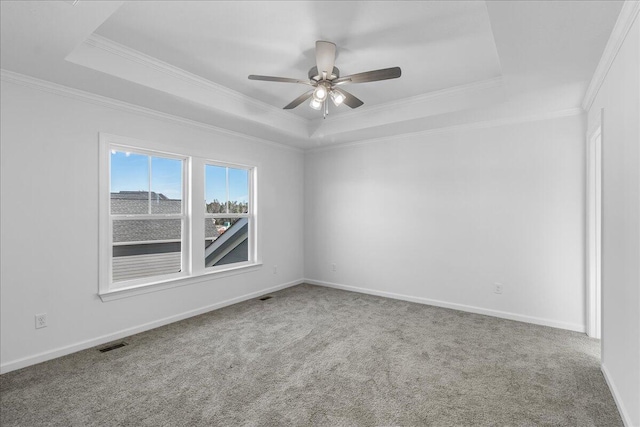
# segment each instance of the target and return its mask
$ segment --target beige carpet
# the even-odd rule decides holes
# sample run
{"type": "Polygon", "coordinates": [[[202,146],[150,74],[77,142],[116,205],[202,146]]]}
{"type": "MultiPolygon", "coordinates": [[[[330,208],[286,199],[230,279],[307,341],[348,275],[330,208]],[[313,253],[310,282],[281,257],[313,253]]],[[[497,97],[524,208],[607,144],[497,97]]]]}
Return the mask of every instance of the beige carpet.
{"type": "Polygon", "coordinates": [[[619,426],[623,425],[599,368],[599,342],[582,334],[462,312],[302,284],[273,294],[272,300],[252,300],[127,338],[128,346],[105,353],[92,349],[0,376],[1,426],[282,426],[388,426],[619,426]]]}

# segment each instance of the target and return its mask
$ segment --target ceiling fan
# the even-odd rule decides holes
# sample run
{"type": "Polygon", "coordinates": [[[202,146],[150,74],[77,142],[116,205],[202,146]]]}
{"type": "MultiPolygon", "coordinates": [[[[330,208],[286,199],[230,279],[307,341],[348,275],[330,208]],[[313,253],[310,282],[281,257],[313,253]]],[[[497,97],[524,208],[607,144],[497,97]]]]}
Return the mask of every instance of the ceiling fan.
{"type": "Polygon", "coordinates": [[[397,78],[401,76],[401,67],[395,67],[376,70],[340,77],[339,70],[335,66],[336,44],[326,41],[316,41],[316,65],[308,71],[308,80],[302,80],[290,78],[255,75],[248,75],[249,79],[275,82],[296,83],[312,86],[313,88],[298,97],[282,109],[293,109],[307,100],[311,99],[309,104],[311,108],[318,110],[322,108],[324,117],[328,114],[329,102],[330,98],[336,107],[343,103],[353,109],[363,105],[363,101],[343,89],[342,85],[350,83],[363,83],[397,78]]]}

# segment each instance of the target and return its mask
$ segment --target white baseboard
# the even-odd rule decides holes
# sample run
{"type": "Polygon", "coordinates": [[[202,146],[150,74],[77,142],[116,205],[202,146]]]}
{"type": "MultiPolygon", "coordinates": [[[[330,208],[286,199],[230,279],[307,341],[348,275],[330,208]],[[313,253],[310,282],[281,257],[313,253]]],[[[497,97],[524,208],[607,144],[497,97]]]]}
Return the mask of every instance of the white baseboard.
{"type": "Polygon", "coordinates": [[[351,286],[312,279],[304,279],[305,283],[350,291],[379,296],[406,301],[435,306],[453,309],[466,312],[491,316],[500,318],[562,329],[584,333],[586,332],[586,325],[561,322],[553,320],[523,315],[515,313],[501,311],[454,303],[407,295],[351,286]]]}
{"type": "Polygon", "coordinates": [[[633,424],[632,420],[623,403],[619,396],[618,390],[617,389],[611,378],[607,368],[603,363],[601,366],[601,370],[613,397],[624,424],[627,427],[640,427],[640,424],[633,424]]]}
{"type": "Polygon", "coordinates": [[[175,315],[105,335],[95,338],[30,356],[0,364],[0,374],[23,368],[103,344],[162,326],[191,317],[195,316],[267,294],[303,283],[305,281],[300,279],[240,296],[200,308],[175,315]]]}

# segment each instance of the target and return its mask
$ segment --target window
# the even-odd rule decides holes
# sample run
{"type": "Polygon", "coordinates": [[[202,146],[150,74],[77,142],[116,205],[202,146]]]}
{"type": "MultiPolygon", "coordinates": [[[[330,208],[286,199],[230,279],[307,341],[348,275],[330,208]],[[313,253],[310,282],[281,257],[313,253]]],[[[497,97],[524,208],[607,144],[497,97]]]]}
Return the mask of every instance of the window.
{"type": "Polygon", "coordinates": [[[101,134],[100,139],[100,297],[118,294],[141,293],[143,289],[157,289],[185,283],[206,275],[240,271],[246,268],[259,266],[256,239],[255,167],[223,162],[167,151],[148,142],[101,134]]]}
{"type": "Polygon", "coordinates": [[[205,193],[206,197],[205,228],[205,267],[210,268],[238,262],[246,262],[249,258],[249,246],[248,235],[250,215],[249,180],[250,171],[246,169],[233,168],[220,165],[209,164],[205,165],[205,193]]]}
{"type": "Polygon", "coordinates": [[[112,253],[111,262],[111,276],[113,284],[128,281],[156,276],[171,276],[182,275],[185,262],[183,247],[183,232],[188,226],[183,204],[184,186],[183,174],[186,159],[157,154],[153,155],[127,148],[113,146],[110,152],[110,216],[112,253]]]}

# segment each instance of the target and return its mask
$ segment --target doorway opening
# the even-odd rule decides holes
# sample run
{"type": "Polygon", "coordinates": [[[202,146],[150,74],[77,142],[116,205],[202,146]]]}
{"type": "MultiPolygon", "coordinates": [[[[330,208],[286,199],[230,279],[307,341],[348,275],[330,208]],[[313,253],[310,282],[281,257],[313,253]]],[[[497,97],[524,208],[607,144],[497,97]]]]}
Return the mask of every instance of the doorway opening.
{"type": "Polygon", "coordinates": [[[602,261],[602,138],[601,125],[589,135],[587,141],[587,246],[587,263],[588,267],[587,274],[587,335],[593,338],[601,339],[602,309],[601,265],[602,261]]]}

